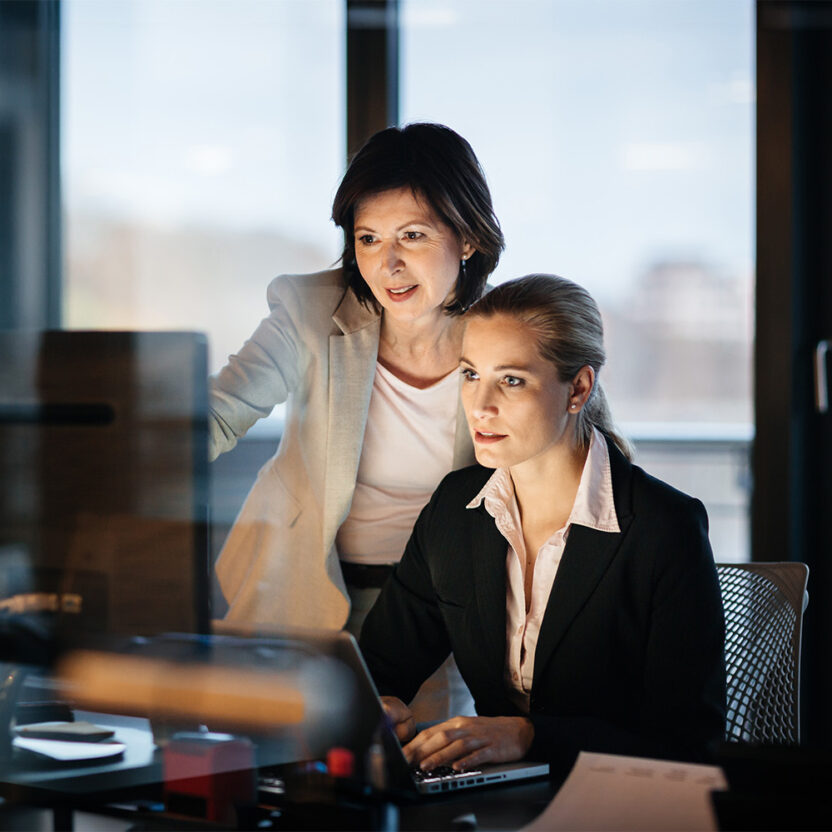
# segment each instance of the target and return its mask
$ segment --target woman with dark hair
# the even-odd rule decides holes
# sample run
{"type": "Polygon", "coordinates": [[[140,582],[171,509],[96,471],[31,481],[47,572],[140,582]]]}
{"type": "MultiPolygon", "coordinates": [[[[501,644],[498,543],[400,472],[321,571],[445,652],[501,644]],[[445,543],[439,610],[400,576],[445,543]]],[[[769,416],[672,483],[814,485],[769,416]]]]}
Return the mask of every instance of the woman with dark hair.
{"type": "Polygon", "coordinates": [[[605,359],[601,316],[591,296],[575,283],[554,276],[534,275],[497,286],[469,310],[461,357],[462,399],[479,464],[447,475],[419,517],[404,555],[364,623],[360,644],[410,761],[428,770],[448,764],[460,769],[527,757],[568,767],[579,750],[696,760],[706,759],[724,734],[723,614],[703,504],[650,476],[632,463],[629,444],[616,432],[598,376],[605,359]],[[407,702],[414,688],[451,652],[475,700],[477,717],[456,717],[417,733],[407,702]]]}
{"type": "MultiPolygon", "coordinates": [[[[473,462],[473,450],[459,402],[458,365],[462,335],[462,314],[479,296],[505,245],[485,178],[471,146],[451,129],[433,123],[385,129],[371,137],[350,163],[334,199],[332,218],[345,234],[342,268],[319,274],[277,277],[268,288],[270,314],[211,382],[211,458],[234,447],[238,438],[277,404],[288,400],[284,433],[275,456],[261,469],[221,552],[216,569],[232,623],[272,629],[301,627],[348,628],[355,633],[402,551],[416,517],[445,473],[473,462]]],[[[442,710],[424,711],[426,719],[442,710]]]]}
{"type": "Polygon", "coordinates": [[[459,239],[472,245],[472,253],[461,258],[458,279],[445,310],[452,315],[461,314],[481,296],[487,278],[496,267],[504,244],[502,234],[491,206],[491,196],[481,167],[469,144],[449,128],[435,124],[412,124],[401,129],[390,128],[374,135],[352,161],[335,196],[332,213],[333,221],[344,230],[343,274],[346,283],[361,302],[382,313],[382,307],[358,268],[356,258],[358,246],[354,235],[356,207],[370,194],[404,189],[422,197],[432,211],[459,239]]]}

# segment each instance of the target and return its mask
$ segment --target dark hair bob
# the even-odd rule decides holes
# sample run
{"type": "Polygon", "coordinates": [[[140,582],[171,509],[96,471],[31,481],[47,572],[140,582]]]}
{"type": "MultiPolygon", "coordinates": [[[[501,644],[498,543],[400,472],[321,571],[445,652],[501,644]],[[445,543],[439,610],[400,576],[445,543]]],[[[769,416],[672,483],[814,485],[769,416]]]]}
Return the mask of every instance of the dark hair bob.
{"type": "Polygon", "coordinates": [[[343,269],[346,284],[363,304],[378,311],[379,307],[369,287],[359,272],[355,258],[354,219],[355,208],[361,199],[384,191],[406,187],[427,201],[431,208],[459,237],[473,246],[475,251],[460,270],[451,302],[444,308],[448,314],[460,314],[481,296],[488,277],[495,268],[505,244],[501,229],[493,210],[490,192],[482,169],[469,143],[447,126],[428,123],[413,123],[401,128],[391,127],[374,134],[354,156],[341,182],[333,202],[332,219],[344,232],[343,269]]]}

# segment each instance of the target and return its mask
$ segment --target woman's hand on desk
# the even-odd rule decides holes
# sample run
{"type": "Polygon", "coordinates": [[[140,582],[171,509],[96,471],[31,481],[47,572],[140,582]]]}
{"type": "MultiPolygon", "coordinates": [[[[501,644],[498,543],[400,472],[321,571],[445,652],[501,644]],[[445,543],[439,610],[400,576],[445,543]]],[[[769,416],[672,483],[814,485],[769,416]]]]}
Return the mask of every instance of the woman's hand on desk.
{"type": "Polygon", "coordinates": [[[524,717],[456,717],[421,731],[403,750],[409,762],[425,770],[431,770],[444,765],[460,770],[470,769],[486,763],[507,762],[523,758],[531,746],[534,736],[534,729],[530,720],[524,717]]]}
{"type": "Polygon", "coordinates": [[[398,697],[382,696],[381,699],[384,710],[391,722],[399,741],[404,744],[413,739],[416,733],[416,724],[412,713],[408,707],[398,697]]]}

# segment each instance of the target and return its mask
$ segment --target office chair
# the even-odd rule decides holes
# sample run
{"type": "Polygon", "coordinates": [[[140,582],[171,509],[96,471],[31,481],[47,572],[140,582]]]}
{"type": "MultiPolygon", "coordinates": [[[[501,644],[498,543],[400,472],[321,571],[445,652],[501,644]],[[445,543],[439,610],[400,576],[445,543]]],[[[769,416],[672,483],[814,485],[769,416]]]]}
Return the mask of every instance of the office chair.
{"type": "Polygon", "coordinates": [[[802,618],[808,603],[807,585],[809,569],[805,564],[796,562],[716,564],[725,615],[725,655],[727,682],[726,742],[792,745],[800,742],[799,709],[799,685],[802,618]]]}

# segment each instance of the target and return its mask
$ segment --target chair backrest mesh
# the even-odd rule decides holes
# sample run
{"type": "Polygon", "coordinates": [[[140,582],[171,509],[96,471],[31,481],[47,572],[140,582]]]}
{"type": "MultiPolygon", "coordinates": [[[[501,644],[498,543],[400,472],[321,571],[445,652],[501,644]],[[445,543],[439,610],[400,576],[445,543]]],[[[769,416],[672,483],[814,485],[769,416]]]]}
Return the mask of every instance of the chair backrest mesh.
{"type": "Polygon", "coordinates": [[[717,570],[722,595],[726,626],[725,655],[727,682],[726,740],[753,743],[795,744],[799,742],[799,688],[800,638],[808,569],[803,563],[717,564],[717,570]]]}

